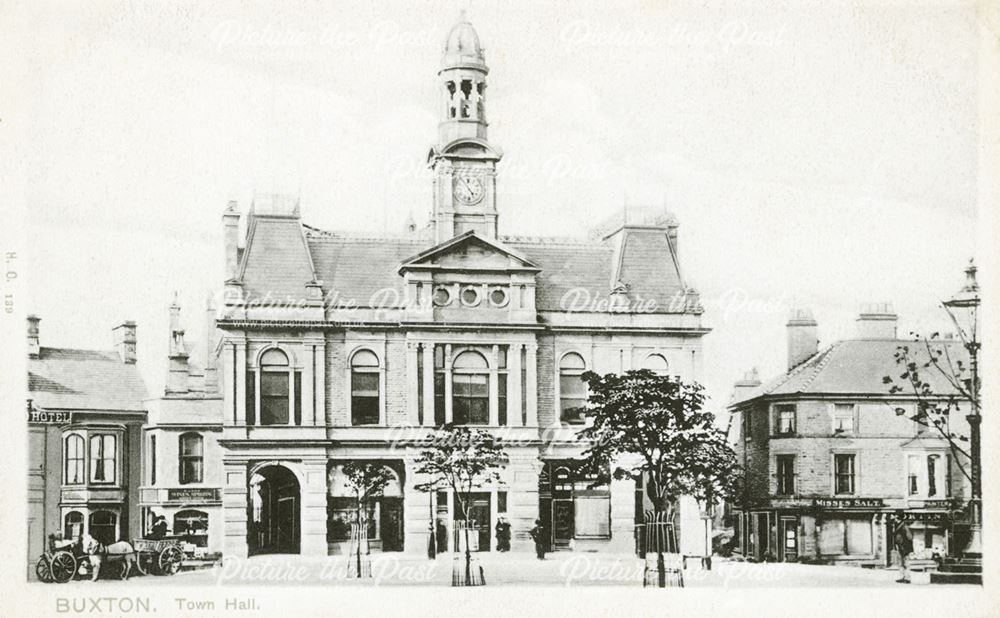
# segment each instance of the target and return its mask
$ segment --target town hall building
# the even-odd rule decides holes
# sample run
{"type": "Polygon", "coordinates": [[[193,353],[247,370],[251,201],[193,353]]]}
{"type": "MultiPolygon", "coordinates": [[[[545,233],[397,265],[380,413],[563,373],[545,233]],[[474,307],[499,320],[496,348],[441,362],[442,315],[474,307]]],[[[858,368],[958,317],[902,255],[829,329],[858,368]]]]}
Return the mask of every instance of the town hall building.
{"type": "MultiPolygon", "coordinates": [[[[514,550],[530,545],[528,530],[541,519],[555,549],[634,551],[634,525],[648,503],[631,480],[596,488],[577,468],[585,445],[575,438],[585,419],[572,412],[587,399],[583,371],[621,372],[642,367],[696,381],[702,364],[703,306],[681,272],[676,220],[667,213],[628,210],[595,227],[587,238],[520,237],[503,234],[498,164],[503,154],[488,138],[488,69],[477,32],[463,19],[448,32],[438,78],[439,139],[428,151],[427,164],[433,172],[433,210],[426,230],[410,226],[399,236],[360,236],[308,226],[299,201],[278,196],[256,197],[246,213],[232,202],[223,214],[226,279],[216,322],[218,340],[211,363],[221,396],[216,427],[201,427],[191,418],[165,439],[166,423],[147,434],[173,446],[184,432],[201,431],[220,461],[204,461],[220,470],[196,492],[182,492],[178,479],[176,496],[212,498],[217,477],[222,517],[210,516],[209,537],[222,533],[220,548],[229,557],[266,553],[337,554],[350,542],[354,504],[341,472],[345,463],[361,460],[383,463],[394,479],[370,510],[367,538],[380,551],[426,552],[433,531],[440,551],[448,548],[450,533],[462,516],[449,492],[423,493],[414,488],[426,479],[415,473],[414,457],[432,429],[447,423],[485,429],[503,438],[510,459],[499,480],[467,496],[480,550],[495,548],[492,529],[500,515],[511,522],[514,550]]],[[[167,402],[193,399],[185,386],[168,395],[167,402]]],[[[700,523],[700,512],[688,506],[681,517],[700,523]]]]}

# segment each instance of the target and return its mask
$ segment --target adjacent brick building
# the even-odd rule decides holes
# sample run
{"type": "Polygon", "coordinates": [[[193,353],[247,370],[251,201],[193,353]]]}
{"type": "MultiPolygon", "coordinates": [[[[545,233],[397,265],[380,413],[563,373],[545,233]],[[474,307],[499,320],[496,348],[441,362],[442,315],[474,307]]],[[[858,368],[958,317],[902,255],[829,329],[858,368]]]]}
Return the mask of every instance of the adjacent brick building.
{"type": "MultiPolygon", "coordinates": [[[[904,519],[913,527],[917,554],[948,553],[961,549],[963,540],[952,527],[959,509],[969,497],[969,487],[958,466],[968,469],[969,461],[951,450],[947,441],[935,428],[913,421],[918,399],[907,393],[891,394],[882,377],[902,374],[894,356],[899,346],[908,346],[919,364],[928,359],[920,344],[896,338],[896,317],[890,305],[867,306],[858,319],[857,339],[839,341],[819,351],[815,320],[808,311],[795,311],[788,323],[788,371],[763,386],[753,372],[737,383],[730,411],[734,415],[731,430],[747,474],[746,488],[737,503],[737,548],[754,560],[792,560],[801,559],[883,565],[889,562],[892,523],[904,519]]],[[[923,374],[940,397],[954,394],[944,377],[929,369],[923,374]]],[[[952,359],[960,362],[967,355],[958,341],[943,341],[934,348],[946,348],[952,359]]],[[[950,432],[969,436],[964,414],[951,414],[950,432]]]]}

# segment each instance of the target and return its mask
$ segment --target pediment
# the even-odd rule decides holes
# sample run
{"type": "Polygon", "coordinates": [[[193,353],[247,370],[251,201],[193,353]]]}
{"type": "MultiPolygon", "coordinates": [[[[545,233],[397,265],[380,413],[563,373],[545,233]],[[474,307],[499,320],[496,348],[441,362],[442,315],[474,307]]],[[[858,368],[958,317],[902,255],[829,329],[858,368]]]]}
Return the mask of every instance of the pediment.
{"type": "Polygon", "coordinates": [[[469,231],[428,249],[402,263],[399,269],[400,274],[409,270],[488,271],[526,271],[536,272],[541,269],[523,254],[493,239],[480,236],[474,231],[469,231]]]}

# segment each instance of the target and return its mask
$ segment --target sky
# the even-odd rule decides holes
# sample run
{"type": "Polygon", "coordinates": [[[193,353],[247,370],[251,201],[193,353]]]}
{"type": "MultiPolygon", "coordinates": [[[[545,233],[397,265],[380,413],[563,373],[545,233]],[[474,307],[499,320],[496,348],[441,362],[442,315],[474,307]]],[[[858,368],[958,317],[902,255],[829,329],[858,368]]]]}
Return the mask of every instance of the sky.
{"type": "Polygon", "coordinates": [[[465,7],[483,42],[489,67],[489,139],[505,152],[497,181],[501,235],[580,235],[627,204],[665,206],[678,218],[682,273],[701,292],[708,326],[702,377],[714,408],[724,408],[733,382],[752,366],[766,379],[785,368],[785,322],[792,307],[809,307],[818,319],[821,345],[852,335],[860,303],[892,302],[900,316],[900,333],[948,328],[937,302],[958,290],[981,223],[979,152],[980,51],[975,11],[958,3],[891,4],[635,2],[432,2],[337,3],[299,1],[262,6],[241,3],[39,3],[18,16],[22,78],[20,129],[26,240],[23,310],[40,315],[43,346],[110,348],[112,327],[127,318],[139,322],[139,360],[151,392],[161,392],[166,370],[167,308],[176,290],[190,339],[203,339],[204,301],[223,282],[222,211],[232,199],[246,210],[255,192],[299,194],[305,224],[335,230],[400,231],[408,215],[425,222],[432,198],[424,157],[436,138],[438,95],[436,77],[445,35],[465,7]]]}

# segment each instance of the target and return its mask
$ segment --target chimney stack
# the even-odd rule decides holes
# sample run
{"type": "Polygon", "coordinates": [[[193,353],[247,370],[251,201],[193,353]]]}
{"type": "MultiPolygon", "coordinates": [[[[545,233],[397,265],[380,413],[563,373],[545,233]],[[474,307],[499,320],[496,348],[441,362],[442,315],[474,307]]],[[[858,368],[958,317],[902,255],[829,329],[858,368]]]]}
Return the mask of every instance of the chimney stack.
{"type": "Polygon", "coordinates": [[[168,371],[166,389],[166,393],[187,393],[189,389],[189,374],[188,355],[184,339],[184,331],[180,326],[180,308],[176,293],[174,299],[169,308],[169,321],[170,335],[168,357],[168,371]]]}
{"type": "Polygon", "coordinates": [[[238,260],[239,224],[240,216],[237,201],[230,201],[223,215],[224,238],[225,276],[226,280],[235,278],[237,274],[238,260]]]}
{"type": "Polygon", "coordinates": [[[33,358],[37,358],[40,351],[40,345],[39,326],[40,318],[34,315],[27,315],[27,343],[29,356],[33,358]]]}
{"type": "Polygon", "coordinates": [[[810,309],[799,308],[792,310],[787,325],[787,350],[788,370],[797,366],[818,352],[817,324],[810,309]]]}
{"type": "Polygon", "coordinates": [[[133,321],[126,321],[114,328],[115,342],[116,348],[123,363],[130,364],[136,363],[136,323],[133,321]]]}
{"type": "Polygon", "coordinates": [[[755,367],[750,371],[745,373],[742,379],[736,381],[734,385],[731,401],[735,403],[745,400],[747,395],[762,384],[759,377],[758,369],[755,367]]]}
{"type": "Polygon", "coordinates": [[[219,393],[218,374],[216,365],[215,346],[217,337],[215,320],[216,316],[216,309],[212,295],[209,295],[206,302],[205,343],[205,391],[208,393],[219,393]]]}
{"type": "Polygon", "coordinates": [[[857,320],[857,338],[866,340],[897,339],[897,321],[898,317],[894,311],[892,303],[883,302],[881,303],[868,303],[861,306],[857,320]]]}

